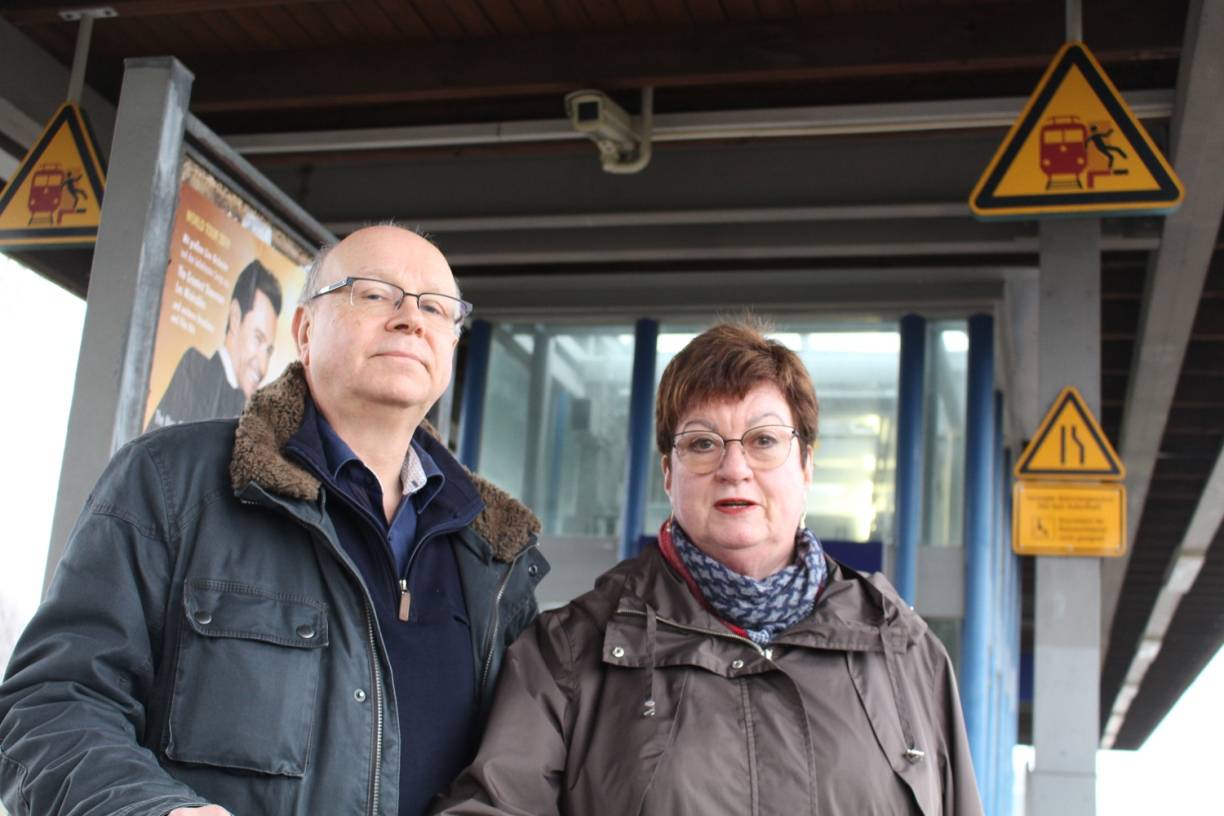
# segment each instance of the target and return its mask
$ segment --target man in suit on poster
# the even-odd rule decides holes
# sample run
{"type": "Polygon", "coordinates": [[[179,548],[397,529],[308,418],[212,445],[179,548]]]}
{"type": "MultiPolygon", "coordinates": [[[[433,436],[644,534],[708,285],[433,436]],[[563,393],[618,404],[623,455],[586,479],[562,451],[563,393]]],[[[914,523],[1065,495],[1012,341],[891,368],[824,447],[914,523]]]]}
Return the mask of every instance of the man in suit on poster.
{"type": "Polygon", "coordinates": [[[263,380],[273,351],[277,321],[283,303],[280,283],[260,261],[252,260],[241,272],[235,284],[229,303],[224,340],[210,358],[193,347],[188,348],[181,358],[146,430],[190,421],[236,417],[263,380]]]}

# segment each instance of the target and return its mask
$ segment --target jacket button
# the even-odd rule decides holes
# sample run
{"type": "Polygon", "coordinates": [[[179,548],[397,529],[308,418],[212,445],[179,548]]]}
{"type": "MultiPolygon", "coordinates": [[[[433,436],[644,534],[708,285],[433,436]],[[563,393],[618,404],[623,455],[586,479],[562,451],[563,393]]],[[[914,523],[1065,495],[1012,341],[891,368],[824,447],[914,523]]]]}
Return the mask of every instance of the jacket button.
{"type": "Polygon", "coordinates": [[[211,613],[205,610],[198,610],[193,615],[194,620],[201,625],[207,625],[211,623],[213,619],[211,613]]]}
{"type": "Polygon", "coordinates": [[[359,688],[353,692],[354,699],[358,702],[364,702],[367,696],[365,691],[359,688]]]}
{"type": "Polygon", "coordinates": [[[617,646],[612,649],[612,656],[619,659],[624,657],[625,651],[622,647],[617,646]]]}
{"type": "Polygon", "coordinates": [[[735,659],[731,664],[731,668],[734,670],[738,670],[744,668],[744,661],[740,659],[735,659]]]}
{"type": "Polygon", "coordinates": [[[313,626],[309,624],[303,624],[298,627],[296,631],[299,637],[308,640],[314,638],[316,634],[316,632],[313,626]]]}
{"type": "Polygon", "coordinates": [[[539,567],[535,564],[531,564],[528,568],[528,572],[529,576],[533,578],[538,576],[539,572],[539,567]]]}

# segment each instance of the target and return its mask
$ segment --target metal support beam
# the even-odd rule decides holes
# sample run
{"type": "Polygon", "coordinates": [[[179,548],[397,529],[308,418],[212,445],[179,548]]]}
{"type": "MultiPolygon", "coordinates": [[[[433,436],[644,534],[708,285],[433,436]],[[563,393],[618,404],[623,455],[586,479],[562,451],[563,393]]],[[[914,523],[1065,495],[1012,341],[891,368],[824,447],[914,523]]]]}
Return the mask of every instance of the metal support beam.
{"type": "Polygon", "coordinates": [[[70,530],[89,493],[114,451],[139,433],[177,195],[184,124],[193,76],[180,63],[170,58],[127,60],[102,220],[94,252],[83,333],[47,564],[45,587],[62,555],[70,530]]]}
{"type": "Polygon", "coordinates": [[[553,535],[561,535],[562,527],[559,509],[563,483],[566,477],[565,468],[565,453],[570,423],[572,399],[571,392],[559,382],[552,391],[550,411],[551,422],[550,435],[550,454],[545,476],[547,481],[543,503],[543,512],[539,513],[544,526],[544,530],[553,535]]]}
{"type": "Polygon", "coordinates": [[[900,367],[899,376],[896,481],[896,552],[895,585],[902,598],[912,606],[917,598],[917,568],[922,520],[924,417],[925,399],[924,390],[927,325],[924,317],[908,313],[900,319],[900,367]]]}
{"type": "Polygon", "coordinates": [[[485,399],[486,395],[493,334],[492,325],[489,321],[477,319],[470,325],[460,420],[460,439],[457,459],[472,472],[478,471],[485,399]]]}
{"type": "Polygon", "coordinates": [[[1083,40],[1083,17],[1081,0],[1065,0],[1066,33],[1066,37],[1069,42],[1076,42],[1083,40]]]}
{"type": "MultiPolygon", "coordinates": [[[[1036,558],[1033,727],[1035,764],[1028,789],[1028,813],[1091,816],[1095,813],[1095,758],[1098,738],[1100,643],[1100,558],[1036,558]]],[[[1041,223],[1040,337],[1038,391],[1041,406],[1050,406],[1063,386],[1075,385],[1094,414],[1100,411],[1100,225],[1098,220],[1048,220],[1041,223]]]]}
{"type": "Polygon", "coordinates": [[[1001,779],[997,813],[1003,816],[1011,814],[1015,778],[1012,760],[1012,754],[1018,738],[1018,715],[1019,699],[1021,600],[1020,593],[1020,565],[1011,545],[1011,479],[1012,457],[1006,448],[1000,451],[1000,470],[1004,477],[998,509],[1002,518],[1000,552],[1004,568],[1001,589],[1002,626],[999,640],[1005,656],[1001,659],[1004,694],[1001,728],[1002,732],[1000,766],[1001,779]]]}
{"type": "Polygon", "coordinates": [[[644,317],[636,322],[628,427],[628,454],[626,458],[626,493],[620,531],[619,557],[623,559],[637,555],[637,542],[643,531],[650,469],[654,463],[652,452],[654,388],[659,323],[644,317]]]}
{"type": "MultiPolygon", "coordinates": [[[[1024,97],[998,98],[698,112],[655,115],[651,134],[653,142],[689,142],[713,139],[793,138],[957,130],[1007,127],[1017,118],[1027,101],[1024,97]]],[[[232,135],[228,140],[239,152],[251,155],[361,151],[574,141],[586,138],[566,119],[508,121],[479,124],[435,125],[232,135]]],[[[1133,113],[1140,118],[1167,118],[1172,108],[1172,93],[1167,90],[1142,90],[1123,94],[1133,113]]]]}
{"type": "Polygon", "coordinates": [[[79,105],[81,95],[83,88],[93,24],[95,15],[87,14],[80,18],[72,65],[69,80],[67,95],[68,101],[79,105]]]}
{"type": "Polygon", "coordinates": [[[542,457],[542,445],[545,437],[543,425],[549,387],[552,351],[552,339],[545,325],[537,324],[534,329],[527,398],[527,418],[525,434],[525,454],[523,464],[522,501],[539,515],[542,507],[540,500],[540,465],[542,457]]]}
{"type": "Polygon", "coordinates": [[[990,643],[990,687],[991,701],[989,726],[990,766],[985,780],[979,779],[979,784],[983,784],[983,798],[988,814],[999,814],[1004,778],[1004,753],[1010,749],[1005,743],[1003,711],[1006,703],[1006,684],[1004,680],[1010,658],[1003,635],[1005,625],[1007,553],[1004,547],[1004,530],[1009,520],[1001,512],[1008,486],[1008,473],[1004,470],[1003,429],[1003,394],[997,390],[993,393],[993,435],[992,512],[990,643]]]}
{"type": "Polygon", "coordinates": [[[1224,48],[1224,3],[1192,0],[1188,13],[1180,65],[1170,153],[1175,169],[1187,186],[1183,206],[1165,219],[1160,247],[1149,267],[1119,440],[1120,454],[1127,466],[1129,555],[1105,562],[1103,573],[1103,621],[1107,632],[1111,629],[1161,443],[1224,210],[1224,104],[1224,48]]]}
{"type": "Polygon", "coordinates": [[[964,538],[965,560],[965,612],[962,629],[961,674],[961,695],[974,766],[979,780],[990,774],[989,729],[991,612],[993,605],[992,593],[994,468],[994,319],[991,315],[977,314],[969,318],[968,384],[966,398],[966,429],[964,538]]]}

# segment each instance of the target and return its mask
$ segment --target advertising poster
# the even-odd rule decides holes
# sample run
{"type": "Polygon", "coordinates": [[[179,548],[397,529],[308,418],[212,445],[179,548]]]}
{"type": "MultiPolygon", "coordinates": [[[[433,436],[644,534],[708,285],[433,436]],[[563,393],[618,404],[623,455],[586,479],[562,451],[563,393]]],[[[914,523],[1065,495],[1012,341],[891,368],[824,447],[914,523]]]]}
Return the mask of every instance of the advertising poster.
{"type": "Polygon", "coordinates": [[[276,378],[297,357],[290,326],[310,257],[306,249],[265,220],[257,210],[196,163],[185,159],[157,328],[143,426],[146,430],[189,421],[237,416],[257,387],[276,378]]]}

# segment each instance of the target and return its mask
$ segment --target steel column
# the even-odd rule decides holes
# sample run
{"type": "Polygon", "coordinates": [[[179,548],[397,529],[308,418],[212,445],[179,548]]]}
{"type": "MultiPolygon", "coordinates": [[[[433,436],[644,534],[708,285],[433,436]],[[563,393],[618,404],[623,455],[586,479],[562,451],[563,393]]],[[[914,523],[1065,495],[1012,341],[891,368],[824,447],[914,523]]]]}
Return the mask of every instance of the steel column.
{"type": "Polygon", "coordinates": [[[546,472],[547,484],[544,499],[544,511],[541,515],[545,531],[558,536],[562,532],[559,515],[560,500],[565,474],[565,450],[570,422],[572,396],[564,386],[559,386],[552,392],[551,405],[551,427],[550,438],[551,448],[546,472]]]}
{"type": "Polygon", "coordinates": [[[44,588],[53,575],[75,521],[89,493],[116,448],[139,434],[178,189],[182,140],[193,75],[173,58],[126,60],[102,217],[94,250],[81,345],[47,563],[44,588]]]}
{"type": "Polygon", "coordinates": [[[912,606],[916,601],[918,552],[922,527],[922,482],[923,474],[925,353],[926,349],[926,320],[919,315],[907,314],[900,320],[900,360],[898,406],[897,455],[895,481],[896,499],[896,545],[897,561],[894,574],[896,588],[903,599],[912,606]]]}
{"type": "Polygon", "coordinates": [[[991,315],[978,314],[969,317],[968,383],[966,399],[965,512],[964,536],[965,558],[965,612],[963,622],[961,670],[961,693],[974,767],[980,779],[991,772],[989,761],[989,712],[991,589],[991,553],[993,534],[992,510],[994,495],[994,321],[991,315]]]}
{"type": "Polygon", "coordinates": [[[526,437],[521,500],[538,514],[542,504],[540,500],[540,464],[544,435],[543,420],[547,404],[552,350],[551,337],[544,324],[537,324],[534,329],[527,399],[526,437]]]}
{"type": "Polygon", "coordinates": [[[656,350],[659,326],[657,321],[644,318],[636,322],[628,427],[628,454],[626,458],[626,493],[621,521],[619,559],[625,559],[637,554],[637,543],[643,528],[650,469],[653,464],[652,448],[656,350]]]}
{"type": "Polygon", "coordinates": [[[471,471],[477,471],[479,464],[483,416],[492,346],[492,323],[478,319],[472,322],[469,333],[460,421],[460,436],[457,459],[471,471]]]}

